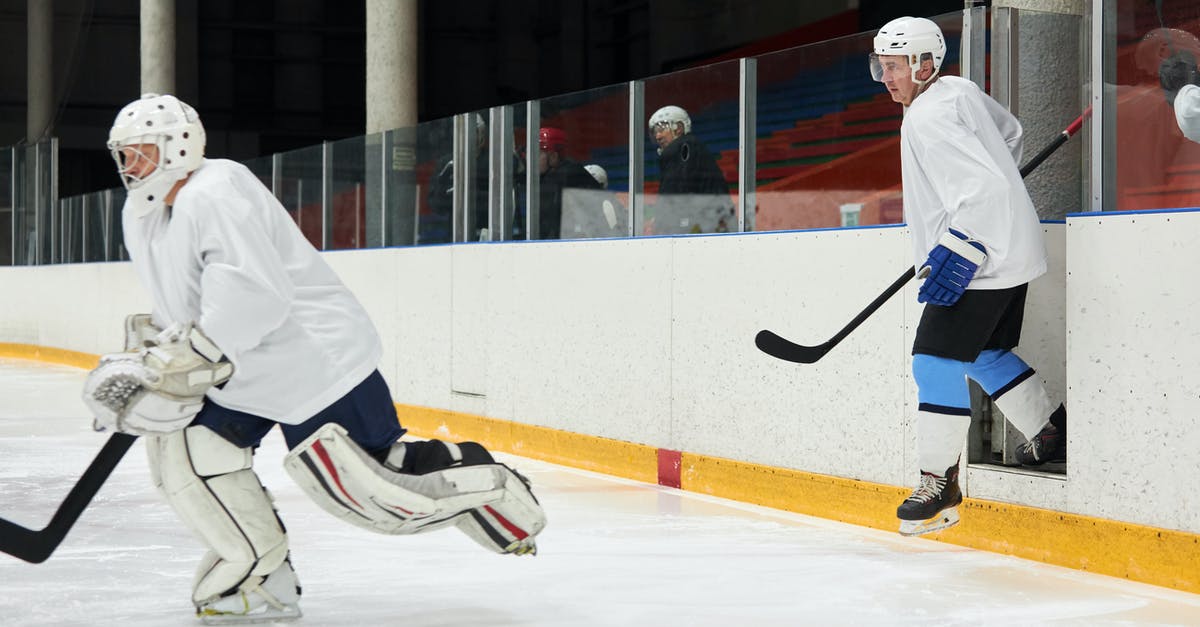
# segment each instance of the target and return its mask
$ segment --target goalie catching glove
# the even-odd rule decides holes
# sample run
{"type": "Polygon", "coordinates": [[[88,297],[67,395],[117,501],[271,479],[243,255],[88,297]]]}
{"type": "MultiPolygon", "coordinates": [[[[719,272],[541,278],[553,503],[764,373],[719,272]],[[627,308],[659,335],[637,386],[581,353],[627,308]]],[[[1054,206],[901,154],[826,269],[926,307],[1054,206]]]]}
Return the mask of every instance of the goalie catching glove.
{"type": "Polygon", "coordinates": [[[206,391],[227,381],[233,373],[233,365],[226,360],[217,346],[191,323],[181,324],[177,323],[160,333],[144,347],[134,351],[104,355],[96,368],[89,373],[84,385],[83,400],[92,411],[98,425],[135,435],[160,435],[176,431],[187,426],[201,409],[206,391]]]}

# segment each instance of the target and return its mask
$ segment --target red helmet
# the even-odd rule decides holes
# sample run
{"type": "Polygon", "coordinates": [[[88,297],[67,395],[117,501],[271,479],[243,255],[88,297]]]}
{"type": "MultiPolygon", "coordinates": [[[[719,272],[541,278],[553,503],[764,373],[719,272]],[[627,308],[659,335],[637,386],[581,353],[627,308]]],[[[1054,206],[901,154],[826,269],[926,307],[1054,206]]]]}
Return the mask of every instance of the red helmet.
{"type": "Polygon", "coordinates": [[[561,129],[550,127],[542,127],[539,131],[539,145],[541,150],[553,150],[558,151],[565,147],[566,143],[566,133],[561,129]]]}

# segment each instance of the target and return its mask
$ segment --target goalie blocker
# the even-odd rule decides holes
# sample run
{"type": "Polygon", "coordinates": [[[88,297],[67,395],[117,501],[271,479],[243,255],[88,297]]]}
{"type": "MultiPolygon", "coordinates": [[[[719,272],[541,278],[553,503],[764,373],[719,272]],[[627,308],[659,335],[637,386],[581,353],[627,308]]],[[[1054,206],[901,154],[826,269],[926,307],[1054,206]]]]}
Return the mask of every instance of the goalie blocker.
{"type": "Polygon", "coordinates": [[[287,454],[284,464],[291,477],[325,510],[346,521],[375,532],[398,535],[416,534],[454,525],[486,549],[503,554],[536,554],[535,536],[546,526],[545,514],[525,478],[503,464],[496,463],[487,451],[475,443],[454,444],[440,441],[397,443],[382,463],[354,443],[342,426],[329,422],[287,454]],[[434,456],[422,451],[422,447],[440,447],[434,456]]]}

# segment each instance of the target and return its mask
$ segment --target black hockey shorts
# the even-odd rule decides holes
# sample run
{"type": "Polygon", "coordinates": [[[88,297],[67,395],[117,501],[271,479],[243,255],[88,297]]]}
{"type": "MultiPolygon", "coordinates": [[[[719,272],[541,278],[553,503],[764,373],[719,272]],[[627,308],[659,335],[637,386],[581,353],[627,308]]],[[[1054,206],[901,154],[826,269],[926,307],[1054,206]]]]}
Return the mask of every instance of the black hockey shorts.
{"type": "Polygon", "coordinates": [[[982,351],[991,349],[1010,350],[1019,344],[1028,283],[1016,287],[996,290],[967,290],[955,305],[948,307],[927,304],[917,329],[912,354],[926,354],[966,362],[974,362],[982,351]]]}
{"type": "Polygon", "coordinates": [[[337,401],[299,425],[282,424],[266,418],[224,407],[206,398],[200,412],[191,424],[205,426],[240,448],[257,447],[265,435],[278,423],[283,434],[288,448],[292,449],[326,423],[335,422],[345,427],[351,439],[369,453],[388,447],[405,433],[399,422],[388,386],[377,369],[361,383],[337,401]]]}

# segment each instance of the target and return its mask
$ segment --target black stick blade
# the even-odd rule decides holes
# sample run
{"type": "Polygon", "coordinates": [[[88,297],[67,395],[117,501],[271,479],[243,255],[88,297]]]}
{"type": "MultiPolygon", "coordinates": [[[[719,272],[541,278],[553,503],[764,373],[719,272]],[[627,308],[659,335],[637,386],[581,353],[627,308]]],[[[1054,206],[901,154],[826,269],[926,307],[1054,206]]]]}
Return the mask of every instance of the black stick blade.
{"type": "Polygon", "coordinates": [[[65,539],[67,534],[134,442],[138,436],[114,432],[63,501],[47,526],[40,530],[29,529],[0,517],[0,551],[31,563],[43,563],[65,539]]]}
{"type": "Polygon", "coordinates": [[[828,343],[816,346],[805,346],[794,343],[780,336],[769,330],[764,329],[758,332],[755,338],[755,343],[758,348],[765,353],[779,359],[796,363],[811,364],[822,358],[832,347],[828,343]]]}

